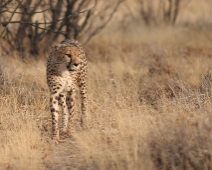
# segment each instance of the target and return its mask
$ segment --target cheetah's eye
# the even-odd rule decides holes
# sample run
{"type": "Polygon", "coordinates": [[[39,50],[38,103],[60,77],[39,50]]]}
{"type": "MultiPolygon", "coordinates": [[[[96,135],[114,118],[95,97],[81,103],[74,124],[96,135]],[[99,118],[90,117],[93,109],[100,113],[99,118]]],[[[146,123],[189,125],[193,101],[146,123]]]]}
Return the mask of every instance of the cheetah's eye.
{"type": "Polygon", "coordinates": [[[71,57],[71,55],[70,54],[66,54],[66,57],[67,55],[70,59],[71,57]]]}
{"type": "Polygon", "coordinates": [[[72,64],[77,67],[79,64],[75,63],[76,64],[72,64]]]}

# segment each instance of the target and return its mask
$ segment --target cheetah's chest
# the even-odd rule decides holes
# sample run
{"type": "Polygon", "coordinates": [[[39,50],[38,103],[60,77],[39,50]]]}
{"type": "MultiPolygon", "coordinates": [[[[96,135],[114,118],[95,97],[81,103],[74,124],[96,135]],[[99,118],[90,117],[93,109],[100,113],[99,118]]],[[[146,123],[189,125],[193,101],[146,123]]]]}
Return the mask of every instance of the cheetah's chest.
{"type": "Polygon", "coordinates": [[[63,78],[63,80],[65,85],[63,90],[64,92],[67,91],[72,91],[73,89],[74,87],[75,89],[75,83],[76,85],[75,80],[75,75],[73,75],[68,71],[69,72],[64,72],[62,76],[63,78]]]}

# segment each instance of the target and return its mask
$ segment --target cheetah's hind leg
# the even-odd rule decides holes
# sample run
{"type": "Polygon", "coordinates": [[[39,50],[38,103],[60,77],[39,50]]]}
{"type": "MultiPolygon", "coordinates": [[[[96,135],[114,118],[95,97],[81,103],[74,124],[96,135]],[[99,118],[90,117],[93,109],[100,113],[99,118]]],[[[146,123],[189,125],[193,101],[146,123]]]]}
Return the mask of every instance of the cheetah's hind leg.
{"type": "Polygon", "coordinates": [[[81,127],[85,128],[87,127],[87,123],[86,119],[87,115],[86,116],[87,112],[86,114],[87,110],[87,86],[86,81],[82,81],[80,88],[81,98],[81,113],[82,111],[81,116],[81,127]]]}

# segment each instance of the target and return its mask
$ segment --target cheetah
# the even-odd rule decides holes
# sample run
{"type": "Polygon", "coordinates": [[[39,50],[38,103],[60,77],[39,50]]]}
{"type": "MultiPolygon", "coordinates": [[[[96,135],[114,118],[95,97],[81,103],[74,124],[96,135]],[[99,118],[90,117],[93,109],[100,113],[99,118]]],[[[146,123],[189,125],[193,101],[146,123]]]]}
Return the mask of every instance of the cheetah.
{"type": "Polygon", "coordinates": [[[81,45],[77,40],[71,39],[65,39],[60,44],[53,46],[53,50],[50,54],[47,63],[47,82],[50,92],[50,109],[52,117],[52,136],[54,140],[58,143],[59,139],[60,139],[58,123],[59,115],[59,106],[61,106],[63,112],[62,117],[62,123],[61,132],[67,132],[68,128],[68,122],[72,123],[72,119],[74,115],[75,102],[76,90],[77,86],[79,87],[81,96],[81,112],[82,110],[81,119],[81,125],[85,127],[85,122],[87,102],[87,59],[84,51],[81,45]]]}

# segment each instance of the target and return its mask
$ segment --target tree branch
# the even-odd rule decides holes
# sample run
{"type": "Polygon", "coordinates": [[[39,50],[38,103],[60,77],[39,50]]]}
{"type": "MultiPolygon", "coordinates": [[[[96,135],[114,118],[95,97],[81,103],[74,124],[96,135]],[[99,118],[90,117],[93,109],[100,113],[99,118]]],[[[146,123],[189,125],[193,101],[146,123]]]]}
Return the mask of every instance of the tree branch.
{"type": "Polygon", "coordinates": [[[124,0],[120,0],[116,5],[109,17],[105,22],[105,23],[98,27],[92,32],[94,33],[91,33],[85,42],[85,44],[89,42],[87,41],[90,41],[90,39],[101,31],[110,21],[117,10],[119,6],[123,1],[124,3],[124,0]]]}
{"type": "MultiPolygon", "coordinates": [[[[66,19],[68,19],[74,16],[76,16],[80,14],[84,13],[93,9],[94,7],[95,9],[96,3],[97,0],[95,0],[95,5],[91,8],[83,11],[77,12],[73,14],[69,15],[68,16],[58,20],[54,20],[50,22],[40,22],[37,24],[49,24],[56,23],[62,21],[66,19]]],[[[0,24],[4,25],[3,26],[11,23],[12,24],[18,23],[21,24],[36,24],[31,22],[16,21],[9,21],[7,22],[0,22],[0,24]]]]}

